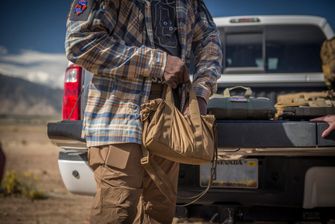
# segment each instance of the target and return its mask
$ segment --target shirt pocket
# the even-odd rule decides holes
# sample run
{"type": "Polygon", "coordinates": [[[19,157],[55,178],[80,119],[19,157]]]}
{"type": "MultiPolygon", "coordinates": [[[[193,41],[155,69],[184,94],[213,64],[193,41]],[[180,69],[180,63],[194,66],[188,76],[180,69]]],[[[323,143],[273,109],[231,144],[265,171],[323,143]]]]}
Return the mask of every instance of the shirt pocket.
{"type": "Polygon", "coordinates": [[[159,3],[155,5],[154,15],[153,16],[155,21],[154,22],[155,25],[154,28],[155,37],[158,42],[157,44],[164,47],[176,47],[178,41],[177,38],[176,13],[173,11],[175,10],[172,6],[168,6],[159,3]]]}

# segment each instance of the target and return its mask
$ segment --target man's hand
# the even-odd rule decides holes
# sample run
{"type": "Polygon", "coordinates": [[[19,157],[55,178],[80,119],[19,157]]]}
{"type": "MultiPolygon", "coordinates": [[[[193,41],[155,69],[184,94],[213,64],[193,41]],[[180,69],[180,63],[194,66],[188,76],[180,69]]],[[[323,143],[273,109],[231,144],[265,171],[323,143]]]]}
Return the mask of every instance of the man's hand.
{"type": "Polygon", "coordinates": [[[322,137],[324,138],[328,136],[334,129],[335,131],[335,115],[329,115],[321,117],[320,117],[313,119],[310,120],[313,121],[322,121],[328,123],[329,127],[324,131],[323,130],[322,137]]]}
{"type": "MultiPolygon", "coordinates": [[[[201,115],[206,115],[207,113],[207,104],[205,100],[206,99],[204,99],[201,97],[197,97],[198,104],[199,106],[199,110],[201,115]]],[[[188,101],[184,109],[183,113],[184,115],[188,115],[189,113],[189,103],[188,101]]]]}
{"type": "Polygon", "coordinates": [[[164,73],[164,79],[166,84],[170,86],[174,89],[176,88],[178,84],[187,82],[189,79],[189,74],[184,62],[179,58],[174,56],[168,55],[167,60],[167,62],[164,73]]]}

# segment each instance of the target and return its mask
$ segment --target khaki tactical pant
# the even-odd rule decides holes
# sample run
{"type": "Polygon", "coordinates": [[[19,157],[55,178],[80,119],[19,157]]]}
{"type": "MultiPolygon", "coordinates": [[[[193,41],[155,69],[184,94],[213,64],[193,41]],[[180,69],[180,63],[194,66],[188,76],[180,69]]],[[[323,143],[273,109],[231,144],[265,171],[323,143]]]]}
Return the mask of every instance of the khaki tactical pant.
{"type": "MultiPolygon", "coordinates": [[[[169,202],[156,186],[144,170],[140,163],[142,152],[139,144],[115,144],[111,145],[98,147],[90,147],[88,151],[88,161],[90,166],[93,170],[97,186],[97,189],[92,208],[90,222],[100,224],[109,223],[113,224],[128,223],[171,223],[174,216],[176,203],[169,202]]],[[[179,164],[159,157],[153,157],[170,178],[175,188],[175,193],[177,189],[177,185],[179,168],[179,164]]],[[[175,196],[174,201],[177,201],[175,196]]]]}

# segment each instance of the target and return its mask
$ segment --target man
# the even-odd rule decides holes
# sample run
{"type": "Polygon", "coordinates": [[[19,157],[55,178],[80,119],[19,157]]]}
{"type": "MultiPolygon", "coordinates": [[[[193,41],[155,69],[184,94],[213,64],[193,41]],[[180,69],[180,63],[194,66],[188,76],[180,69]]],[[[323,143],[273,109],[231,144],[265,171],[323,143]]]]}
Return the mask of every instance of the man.
{"type": "MultiPolygon", "coordinates": [[[[221,45],[219,35],[212,18],[202,0],[75,0],[72,6],[67,23],[66,48],[66,53],[69,60],[90,71],[94,74],[89,90],[83,125],[83,134],[87,140],[89,163],[93,170],[97,184],[97,190],[91,213],[91,223],[171,223],[175,210],[176,196],[173,203],[163,196],[141,166],[140,161],[142,155],[140,147],[142,130],[139,112],[141,104],[149,99],[161,97],[164,82],[174,88],[188,80],[187,68],[190,64],[190,58],[194,56],[195,66],[195,72],[193,87],[197,95],[201,113],[206,113],[206,104],[210,95],[216,91],[216,81],[220,75],[222,56],[221,45]]],[[[158,157],[154,157],[170,178],[176,191],[179,168],[178,164],[158,157]]]]}
{"type": "MultiPolygon", "coordinates": [[[[328,39],[323,42],[320,53],[321,58],[322,62],[322,68],[326,84],[333,90],[334,90],[335,84],[335,37],[330,38],[332,39],[328,39]]],[[[335,129],[335,115],[331,114],[329,115],[328,115],[312,119],[311,121],[314,121],[325,122],[328,124],[328,128],[324,130],[321,136],[324,138],[328,137],[335,129]]]]}

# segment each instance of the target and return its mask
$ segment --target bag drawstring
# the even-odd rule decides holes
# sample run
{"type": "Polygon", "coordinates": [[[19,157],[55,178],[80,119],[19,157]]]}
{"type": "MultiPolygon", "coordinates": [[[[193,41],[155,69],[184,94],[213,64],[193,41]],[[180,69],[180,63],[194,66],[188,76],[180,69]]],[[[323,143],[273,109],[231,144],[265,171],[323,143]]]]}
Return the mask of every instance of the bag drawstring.
{"type": "Polygon", "coordinates": [[[217,140],[216,125],[215,123],[213,127],[214,131],[214,135],[215,147],[213,158],[211,162],[210,177],[206,189],[204,190],[200,193],[196,195],[189,197],[178,197],[184,200],[193,200],[187,203],[177,205],[177,207],[185,207],[195,203],[196,202],[202,198],[209,190],[210,189],[213,182],[216,178],[216,171],[218,155],[218,149],[217,151],[218,145],[217,140]]]}

